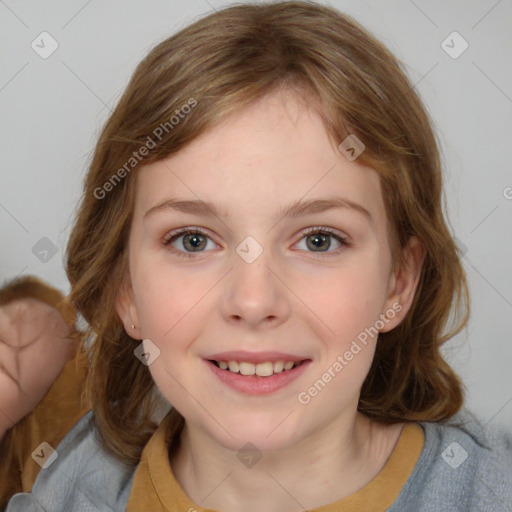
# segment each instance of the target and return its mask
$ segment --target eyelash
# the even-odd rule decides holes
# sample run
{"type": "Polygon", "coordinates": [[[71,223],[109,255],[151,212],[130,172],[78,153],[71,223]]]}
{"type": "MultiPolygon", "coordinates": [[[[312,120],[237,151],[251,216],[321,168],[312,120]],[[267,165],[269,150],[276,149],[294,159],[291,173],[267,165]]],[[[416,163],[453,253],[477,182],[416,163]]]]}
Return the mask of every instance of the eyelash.
{"type": "MultiPolygon", "coordinates": [[[[345,246],[347,247],[351,245],[347,242],[347,237],[343,237],[337,234],[332,228],[318,226],[316,227],[307,228],[303,233],[299,241],[308,236],[315,234],[327,235],[334,238],[341,243],[341,247],[333,251],[324,252],[320,251],[316,253],[322,257],[336,256],[345,246]]],[[[164,238],[163,245],[167,247],[178,238],[187,235],[199,235],[212,239],[206,232],[199,228],[182,228],[184,229],[169,233],[164,238]]],[[[196,253],[192,252],[185,252],[177,250],[173,248],[170,251],[180,256],[187,258],[194,258],[196,253]]],[[[198,251],[199,253],[206,251],[198,251]]],[[[308,251],[314,253],[316,251],[308,251]]]]}

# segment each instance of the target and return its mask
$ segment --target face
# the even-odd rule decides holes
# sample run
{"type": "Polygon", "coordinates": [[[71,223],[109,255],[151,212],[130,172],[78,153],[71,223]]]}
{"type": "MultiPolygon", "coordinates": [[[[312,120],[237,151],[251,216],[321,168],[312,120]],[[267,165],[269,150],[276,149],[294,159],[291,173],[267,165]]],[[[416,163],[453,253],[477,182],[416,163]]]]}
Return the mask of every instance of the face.
{"type": "Polygon", "coordinates": [[[331,143],[320,118],[289,94],[281,91],[240,111],[178,153],[137,171],[136,201],[129,242],[129,283],[119,294],[118,311],[130,336],[145,340],[146,352],[161,351],[149,368],[158,388],[188,422],[222,445],[235,450],[249,440],[261,450],[275,450],[290,447],[342,417],[355,416],[361,386],[373,360],[376,340],[375,330],[386,331],[396,326],[406,313],[415,283],[409,278],[393,273],[387,233],[388,226],[378,175],[374,170],[349,160],[331,143]],[[230,368],[248,373],[256,371],[261,375],[240,375],[219,367],[230,363],[230,368]],[[279,371],[283,362],[295,362],[293,369],[279,371]],[[210,212],[199,200],[216,208],[210,212]]]}

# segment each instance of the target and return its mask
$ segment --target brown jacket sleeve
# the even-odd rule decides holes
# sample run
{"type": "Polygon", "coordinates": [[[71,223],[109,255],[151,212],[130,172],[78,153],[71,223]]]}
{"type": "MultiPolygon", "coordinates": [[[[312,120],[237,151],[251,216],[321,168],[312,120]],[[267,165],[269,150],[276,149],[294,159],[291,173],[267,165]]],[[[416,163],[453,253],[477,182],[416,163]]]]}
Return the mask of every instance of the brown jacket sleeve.
{"type": "MultiPolygon", "coordinates": [[[[42,442],[46,442],[55,449],[66,434],[72,427],[90,408],[83,398],[83,387],[87,371],[87,363],[85,353],[79,352],[66,364],[54,383],[37,407],[11,429],[6,432],[0,444],[0,510],[4,509],[12,495],[19,492],[29,492],[41,468],[32,457],[32,453],[42,442]]],[[[58,290],[33,277],[27,276],[12,282],[0,289],[0,305],[6,304],[14,300],[29,297],[37,299],[56,307],[68,324],[75,326],[75,314],[71,305],[58,290]]]]}

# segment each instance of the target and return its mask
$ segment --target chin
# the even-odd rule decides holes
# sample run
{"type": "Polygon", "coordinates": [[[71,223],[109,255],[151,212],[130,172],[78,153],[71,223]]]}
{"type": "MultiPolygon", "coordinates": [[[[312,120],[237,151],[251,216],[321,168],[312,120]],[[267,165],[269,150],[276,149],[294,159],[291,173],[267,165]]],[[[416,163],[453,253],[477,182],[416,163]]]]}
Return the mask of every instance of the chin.
{"type": "Polygon", "coordinates": [[[294,431],[294,426],[290,423],[286,425],[287,421],[283,422],[286,415],[281,415],[277,421],[272,417],[262,418],[260,413],[259,418],[244,419],[246,420],[225,417],[225,424],[229,434],[223,429],[217,426],[213,431],[209,429],[209,434],[220,444],[226,448],[237,452],[249,443],[255,446],[258,451],[265,452],[278,451],[285,450],[291,447],[299,440],[299,436],[298,432],[294,431]]]}

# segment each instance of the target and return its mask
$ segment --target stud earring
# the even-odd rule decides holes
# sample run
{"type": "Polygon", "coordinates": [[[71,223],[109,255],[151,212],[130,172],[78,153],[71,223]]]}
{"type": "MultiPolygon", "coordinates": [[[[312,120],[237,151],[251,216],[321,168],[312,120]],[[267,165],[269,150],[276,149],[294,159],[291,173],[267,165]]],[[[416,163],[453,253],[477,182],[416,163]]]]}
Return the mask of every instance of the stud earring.
{"type": "Polygon", "coordinates": [[[135,329],[135,326],[132,322],[131,327],[133,329],[135,329]]]}

